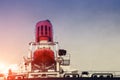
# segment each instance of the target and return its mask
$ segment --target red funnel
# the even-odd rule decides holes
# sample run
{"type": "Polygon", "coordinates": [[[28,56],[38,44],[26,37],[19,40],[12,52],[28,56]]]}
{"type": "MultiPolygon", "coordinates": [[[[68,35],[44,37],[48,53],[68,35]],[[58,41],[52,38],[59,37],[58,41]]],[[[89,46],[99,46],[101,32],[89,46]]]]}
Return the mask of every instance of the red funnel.
{"type": "Polygon", "coordinates": [[[36,24],[36,42],[44,41],[44,40],[49,42],[53,42],[53,36],[52,25],[50,21],[48,20],[43,20],[45,21],[41,21],[36,24]]]}

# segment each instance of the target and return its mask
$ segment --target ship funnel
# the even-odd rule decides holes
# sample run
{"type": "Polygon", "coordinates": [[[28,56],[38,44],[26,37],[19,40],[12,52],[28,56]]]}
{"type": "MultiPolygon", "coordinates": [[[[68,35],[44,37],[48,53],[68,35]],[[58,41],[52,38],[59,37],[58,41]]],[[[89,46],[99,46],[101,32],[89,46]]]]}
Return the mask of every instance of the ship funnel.
{"type": "Polygon", "coordinates": [[[43,20],[45,21],[41,21],[36,24],[36,38],[35,42],[37,42],[37,43],[42,41],[53,42],[53,36],[52,25],[50,21],[48,20],[43,20]]]}

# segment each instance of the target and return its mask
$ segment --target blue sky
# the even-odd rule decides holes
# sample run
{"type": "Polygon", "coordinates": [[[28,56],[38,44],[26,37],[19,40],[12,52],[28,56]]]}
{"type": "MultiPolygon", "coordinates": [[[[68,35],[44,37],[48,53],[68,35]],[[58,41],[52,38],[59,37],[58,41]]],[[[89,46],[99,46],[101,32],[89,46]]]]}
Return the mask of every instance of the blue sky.
{"type": "Polygon", "coordinates": [[[77,66],[81,70],[119,70],[120,72],[120,65],[119,61],[120,53],[120,42],[119,44],[120,38],[120,0],[0,0],[0,34],[1,40],[0,45],[0,53],[2,56],[0,57],[0,61],[8,65],[10,64],[19,63],[22,61],[22,56],[26,56],[28,53],[28,43],[32,41],[34,41],[35,29],[35,25],[38,21],[43,20],[49,19],[52,22],[54,30],[54,39],[60,43],[61,48],[67,49],[70,54],[72,55],[71,59],[71,63],[73,66],[77,66]]]}

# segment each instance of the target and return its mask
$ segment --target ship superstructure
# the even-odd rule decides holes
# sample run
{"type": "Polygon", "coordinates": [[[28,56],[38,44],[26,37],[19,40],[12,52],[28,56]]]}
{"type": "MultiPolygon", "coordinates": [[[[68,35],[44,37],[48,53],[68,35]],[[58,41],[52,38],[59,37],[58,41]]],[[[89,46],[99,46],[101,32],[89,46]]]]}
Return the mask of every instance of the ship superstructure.
{"type": "Polygon", "coordinates": [[[30,42],[29,45],[30,46],[29,50],[29,54],[27,58],[24,58],[25,64],[25,68],[24,68],[28,78],[43,77],[63,77],[63,76],[65,73],[66,72],[63,67],[67,67],[70,66],[70,56],[67,52],[67,51],[63,49],[59,49],[58,44],[59,46],[58,42],[54,42],[53,35],[53,30],[52,26],[53,27],[50,21],[48,20],[43,20],[45,21],[41,21],[36,24],[35,35],[35,42],[30,42]]]}

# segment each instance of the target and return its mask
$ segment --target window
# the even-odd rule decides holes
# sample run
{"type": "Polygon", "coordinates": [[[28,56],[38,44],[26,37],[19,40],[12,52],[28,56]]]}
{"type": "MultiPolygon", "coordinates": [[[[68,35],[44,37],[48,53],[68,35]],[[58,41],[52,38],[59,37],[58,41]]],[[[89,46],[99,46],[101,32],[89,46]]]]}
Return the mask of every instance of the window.
{"type": "Polygon", "coordinates": [[[47,25],[45,25],[45,35],[47,35],[47,25]]]}
{"type": "Polygon", "coordinates": [[[43,25],[41,25],[41,35],[43,35],[43,25]]]}

